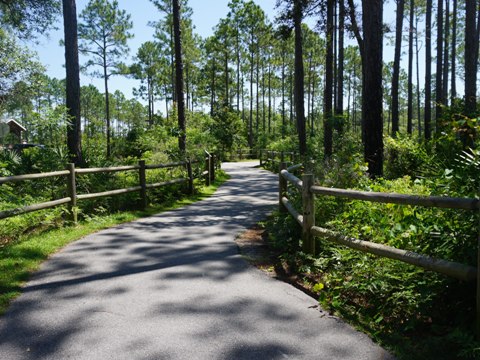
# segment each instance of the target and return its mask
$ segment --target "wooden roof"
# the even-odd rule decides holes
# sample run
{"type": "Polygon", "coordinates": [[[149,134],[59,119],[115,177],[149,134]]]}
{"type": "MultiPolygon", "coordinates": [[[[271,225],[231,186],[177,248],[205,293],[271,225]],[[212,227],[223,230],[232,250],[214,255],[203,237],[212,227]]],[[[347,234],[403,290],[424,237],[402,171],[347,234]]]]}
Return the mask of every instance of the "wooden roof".
{"type": "Polygon", "coordinates": [[[21,131],[25,131],[28,130],[19,123],[13,119],[10,119],[5,123],[11,127],[15,127],[21,131]]]}

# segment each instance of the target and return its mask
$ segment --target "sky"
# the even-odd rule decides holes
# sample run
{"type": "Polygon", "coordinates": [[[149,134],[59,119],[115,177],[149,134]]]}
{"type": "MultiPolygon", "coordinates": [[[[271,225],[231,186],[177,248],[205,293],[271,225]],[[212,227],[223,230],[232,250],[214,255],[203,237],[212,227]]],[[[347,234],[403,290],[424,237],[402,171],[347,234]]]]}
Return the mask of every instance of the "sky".
{"type": "MultiPolygon", "coordinates": [[[[144,42],[153,40],[154,29],[148,26],[148,22],[158,20],[162,15],[149,0],[118,0],[119,6],[132,16],[134,38],[129,40],[130,54],[125,60],[127,64],[132,62],[138,48],[144,42]]],[[[58,43],[63,37],[63,20],[58,18],[57,26],[59,30],[51,31],[48,37],[40,37],[39,44],[28,44],[29,48],[37,52],[41,63],[47,67],[47,73],[50,77],[65,78],[64,57],[64,49],[58,43]]],[[[195,32],[204,37],[212,35],[212,29],[218,22],[220,18],[225,18],[229,10],[228,5],[229,0],[189,0],[189,5],[193,11],[192,19],[195,27],[195,32]]],[[[121,90],[127,98],[133,97],[131,88],[139,86],[140,80],[128,79],[123,76],[113,76],[109,82],[109,91],[121,90]]],[[[261,6],[271,20],[275,17],[275,0],[256,0],[255,2],[261,6]]],[[[93,84],[103,92],[103,80],[82,74],[81,79],[81,86],[93,84]]],[[[89,0],[77,0],[77,17],[81,12],[89,0]]],[[[80,64],[86,63],[86,58],[80,55],[80,64]]]]}

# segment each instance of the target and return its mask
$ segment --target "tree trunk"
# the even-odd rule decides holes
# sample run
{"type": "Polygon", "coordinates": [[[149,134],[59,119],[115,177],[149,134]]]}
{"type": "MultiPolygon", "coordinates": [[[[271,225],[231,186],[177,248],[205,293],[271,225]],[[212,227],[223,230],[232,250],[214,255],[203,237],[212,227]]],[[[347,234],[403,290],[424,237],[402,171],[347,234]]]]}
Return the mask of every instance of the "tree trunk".
{"type": "Polygon", "coordinates": [[[344,41],[345,19],[345,7],[344,0],[339,0],[339,23],[338,46],[338,63],[337,86],[337,100],[335,109],[335,113],[337,117],[337,129],[340,134],[343,133],[343,124],[344,126],[343,114],[344,80],[344,41]]]}
{"type": "Polygon", "coordinates": [[[242,120],[244,124],[245,122],[245,96],[244,79],[242,75],[241,82],[241,93],[242,111],[242,120]]]}
{"type": "Polygon", "coordinates": [[[333,35],[334,31],[333,24],[333,10],[335,4],[335,0],[327,0],[326,36],[326,47],[325,70],[324,105],[323,103],[324,121],[324,137],[323,141],[324,149],[324,155],[325,159],[331,157],[333,144],[332,124],[333,78],[333,35]]]}
{"type": "Polygon", "coordinates": [[[111,156],[111,137],[110,114],[110,103],[109,99],[108,80],[107,68],[106,59],[106,55],[104,51],[103,63],[104,77],[105,99],[106,103],[105,107],[106,113],[106,133],[107,149],[106,156],[108,160],[111,156]]]}
{"type": "Polygon", "coordinates": [[[148,107],[148,124],[150,128],[153,124],[152,104],[152,97],[151,82],[150,75],[148,75],[147,78],[147,87],[148,107]]]}
{"type": "Polygon", "coordinates": [[[363,24],[364,30],[363,47],[363,73],[364,89],[363,108],[365,128],[365,160],[368,164],[368,170],[370,175],[374,177],[383,175],[383,129],[382,70],[383,61],[382,54],[383,30],[383,0],[372,0],[367,2],[363,1],[363,24]]]}
{"type": "MultiPolygon", "coordinates": [[[[254,54],[253,50],[249,50],[251,51],[250,58],[250,102],[248,132],[248,143],[251,150],[253,147],[253,88],[254,66],[254,54]]],[[[251,38],[251,42],[253,43],[254,36],[253,35],[253,31],[252,29],[251,38]]]]}
{"type": "Polygon", "coordinates": [[[448,86],[449,64],[449,48],[450,26],[450,17],[449,10],[450,12],[449,0],[446,0],[445,9],[445,20],[444,43],[444,50],[443,61],[444,59],[443,67],[442,90],[442,103],[447,105],[448,101],[447,102],[448,96],[448,86]]]}
{"type": "MultiPolygon", "coordinates": [[[[332,110],[335,106],[337,102],[337,32],[338,26],[337,19],[337,1],[335,0],[333,6],[333,32],[332,36],[333,46],[333,80],[332,84],[333,88],[333,101],[332,103],[333,105],[332,110]]],[[[332,126],[334,125],[333,121],[333,109],[332,111],[332,126]]]]}
{"type": "Polygon", "coordinates": [[[294,98],[294,72],[292,66],[290,70],[289,87],[289,96],[290,100],[289,103],[290,107],[289,108],[289,118],[291,123],[295,122],[294,121],[294,111],[295,107],[294,98]]]}
{"type": "Polygon", "coordinates": [[[451,91],[450,89],[451,95],[451,106],[453,106],[456,96],[457,96],[456,91],[456,53],[457,21],[457,0],[453,0],[453,8],[452,17],[453,15],[452,24],[452,33],[451,56],[451,91]]]}
{"type": "Polygon", "coordinates": [[[270,135],[271,131],[271,127],[272,109],[272,88],[271,79],[272,75],[271,66],[271,58],[269,62],[268,77],[268,132],[270,135]]]}
{"type": "Polygon", "coordinates": [[[282,96],[282,124],[281,135],[283,140],[285,138],[286,124],[286,119],[285,104],[286,100],[285,93],[285,75],[286,77],[285,70],[286,66],[285,61],[285,52],[283,52],[282,57],[282,71],[281,75],[282,79],[282,90],[281,88],[282,96]]]}
{"type": "Polygon", "coordinates": [[[187,60],[187,63],[185,67],[185,85],[186,103],[186,109],[189,110],[190,108],[190,102],[191,98],[190,89],[190,68],[187,60]]]}
{"type": "Polygon", "coordinates": [[[71,161],[78,166],[83,164],[81,145],[81,127],[80,104],[80,89],[79,70],[78,45],[77,26],[76,5],[75,0],[63,0],[64,33],[65,35],[65,56],[66,78],[66,103],[69,120],[67,128],[67,145],[71,161]]]}
{"type": "Polygon", "coordinates": [[[215,91],[216,87],[216,60],[215,56],[213,56],[212,61],[211,88],[210,107],[210,115],[213,116],[214,114],[214,109],[216,98],[215,94],[216,95],[215,91]]]}
{"type": "Polygon", "coordinates": [[[443,84],[442,80],[443,70],[442,71],[443,63],[443,0],[438,0],[437,15],[437,51],[436,74],[436,83],[435,87],[436,95],[435,99],[436,103],[436,131],[438,132],[441,126],[442,108],[443,101],[442,96],[443,84]]]}
{"type": "Polygon", "coordinates": [[[476,96],[477,64],[477,57],[478,45],[475,43],[476,39],[476,1],[470,0],[466,0],[466,7],[465,30],[465,115],[468,117],[474,117],[476,112],[476,96]]]}
{"type": "Polygon", "coordinates": [[[259,93],[260,79],[259,75],[260,63],[260,50],[261,49],[257,48],[256,67],[256,135],[258,138],[259,128],[259,109],[260,111],[259,102],[259,93]]]}
{"type": "Polygon", "coordinates": [[[425,99],[424,122],[424,129],[425,139],[427,140],[431,139],[431,74],[431,64],[432,60],[431,49],[431,42],[432,4],[432,0],[426,0],[426,25],[425,41],[426,45],[425,56],[425,99]]]}
{"type": "MultiPolygon", "coordinates": [[[[313,138],[315,134],[314,119],[315,121],[315,99],[316,87],[315,76],[313,76],[312,81],[312,98],[310,114],[310,136],[313,138]]],[[[315,71],[315,67],[314,65],[314,69],[315,71]]]]}
{"type": "Polygon", "coordinates": [[[229,60],[228,55],[228,51],[225,51],[224,56],[225,56],[224,61],[225,82],[225,98],[224,105],[227,107],[229,107],[230,103],[229,98],[230,97],[229,92],[229,79],[228,60],[229,60]]]}
{"type": "Polygon", "coordinates": [[[307,57],[309,58],[308,62],[308,66],[307,87],[307,105],[306,110],[307,108],[306,121],[306,127],[309,125],[310,121],[311,114],[310,109],[311,101],[312,81],[312,72],[313,74],[312,65],[312,59],[314,55],[312,51],[307,57]]]}
{"type": "Polygon", "coordinates": [[[306,132],[305,125],[304,98],[304,74],[303,55],[302,32],[301,26],[303,17],[302,0],[294,0],[294,18],[295,40],[295,81],[294,92],[295,106],[297,121],[297,127],[299,143],[299,152],[301,157],[305,158],[307,154],[306,132]]]}
{"type": "Polygon", "coordinates": [[[168,94],[168,90],[167,83],[165,83],[164,86],[165,99],[166,115],[166,119],[168,123],[169,117],[169,109],[168,94]]]}
{"type": "Polygon", "coordinates": [[[237,27],[236,32],[236,54],[237,60],[236,58],[237,64],[237,112],[241,111],[240,110],[240,42],[239,37],[240,37],[239,33],[239,29],[237,27]]]}
{"type": "Polygon", "coordinates": [[[186,129],[185,106],[183,83],[183,69],[182,48],[182,44],[180,20],[180,7],[179,0],[173,0],[173,16],[174,32],[175,52],[176,86],[177,110],[179,132],[180,132],[178,139],[179,149],[182,154],[184,154],[186,149],[186,129]]]}
{"type": "Polygon", "coordinates": [[[175,52],[174,49],[175,45],[174,40],[174,28],[173,30],[174,25],[172,24],[170,27],[170,52],[171,70],[171,74],[172,94],[172,99],[173,103],[176,103],[176,87],[175,89],[176,78],[175,73],[176,75],[175,66],[175,61],[174,56],[175,52]]]}
{"type": "Polygon", "coordinates": [[[422,138],[422,121],[421,112],[420,89],[420,82],[419,59],[419,55],[418,32],[418,15],[415,15],[415,42],[416,64],[416,81],[417,89],[416,93],[417,107],[417,114],[419,137],[420,142],[422,138]]]}
{"type": "Polygon", "coordinates": [[[392,104],[392,114],[391,118],[392,128],[391,134],[394,138],[399,130],[399,80],[400,66],[401,54],[402,32],[403,28],[404,8],[404,0],[397,0],[396,28],[395,50],[394,55],[394,62],[393,69],[391,90],[392,104]]]}
{"type": "Polygon", "coordinates": [[[413,126],[413,32],[414,10],[414,0],[410,0],[409,27],[408,55],[408,80],[407,111],[407,133],[411,135],[413,126]]]}
{"type": "Polygon", "coordinates": [[[266,120],[265,101],[266,92],[265,79],[265,63],[263,63],[262,68],[262,128],[264,135],[266,131],[266,120]]]}

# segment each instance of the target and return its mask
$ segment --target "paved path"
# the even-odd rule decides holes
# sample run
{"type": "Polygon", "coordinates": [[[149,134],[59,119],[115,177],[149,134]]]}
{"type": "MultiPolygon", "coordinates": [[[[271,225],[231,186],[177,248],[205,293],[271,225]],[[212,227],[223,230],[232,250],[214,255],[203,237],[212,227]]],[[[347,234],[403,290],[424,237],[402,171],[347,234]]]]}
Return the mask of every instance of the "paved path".
{"type": "Polygon", "coordinates": [[[276,202],[276,175],[252,168],[252,163],[236,163],[223,166],[233,177],[214,196],[186,207],[96,233],[71,244],[47,261],[24,288],[24,293],[13,304],[5,316],[0,319],[0,359],[116,359],[356,359],[388,359],[389,355],[364,335],[357,332],[337,319],[326,316],[314,307],[318,302],[289,285],[273,279],[248,265],[238,254],[233,238],[246,227],[263,218],[276,202]]]}

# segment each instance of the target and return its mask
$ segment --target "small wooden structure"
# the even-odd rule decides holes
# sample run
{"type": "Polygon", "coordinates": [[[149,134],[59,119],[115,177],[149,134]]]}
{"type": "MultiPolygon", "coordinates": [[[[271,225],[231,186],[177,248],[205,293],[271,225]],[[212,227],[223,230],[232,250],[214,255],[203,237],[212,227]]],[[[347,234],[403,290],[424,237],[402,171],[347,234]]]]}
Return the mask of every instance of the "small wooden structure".
{"type": "Polygon", "coordinates": [[[19,123],[13,119],[11,119],[6,122],[6,123],[9,127],[9,131],[12,135],[13,134],[18,138],[18,142],[21,143],[22,141],[22,133],[27,131],[25,130],[28,130],[19,123]]]}

